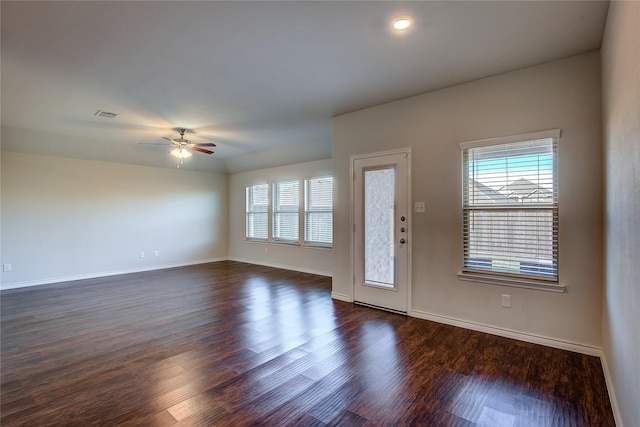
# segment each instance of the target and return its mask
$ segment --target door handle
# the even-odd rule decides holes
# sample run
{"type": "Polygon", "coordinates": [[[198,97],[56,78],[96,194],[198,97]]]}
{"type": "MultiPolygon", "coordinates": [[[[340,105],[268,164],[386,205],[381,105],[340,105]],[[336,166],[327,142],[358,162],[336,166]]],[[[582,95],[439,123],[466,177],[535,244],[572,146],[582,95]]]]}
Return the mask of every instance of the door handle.
{"type": "Polygon", "coordinates": [[[406,243],[406,240],[403,238],[401,238],[399,242],[400,242],[401,246],[402,245],[406,243]]]}

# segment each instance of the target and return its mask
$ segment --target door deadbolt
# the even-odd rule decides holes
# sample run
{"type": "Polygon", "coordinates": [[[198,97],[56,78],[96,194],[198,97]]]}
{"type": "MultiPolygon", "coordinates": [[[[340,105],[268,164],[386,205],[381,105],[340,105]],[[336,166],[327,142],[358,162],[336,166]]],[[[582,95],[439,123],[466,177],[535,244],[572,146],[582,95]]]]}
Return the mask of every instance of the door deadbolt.
{"type": "Polygon", "coordinates": [[[406,242],[407,241],[403,238],[399,240],[400,244],[405,244],[406,242]]]}

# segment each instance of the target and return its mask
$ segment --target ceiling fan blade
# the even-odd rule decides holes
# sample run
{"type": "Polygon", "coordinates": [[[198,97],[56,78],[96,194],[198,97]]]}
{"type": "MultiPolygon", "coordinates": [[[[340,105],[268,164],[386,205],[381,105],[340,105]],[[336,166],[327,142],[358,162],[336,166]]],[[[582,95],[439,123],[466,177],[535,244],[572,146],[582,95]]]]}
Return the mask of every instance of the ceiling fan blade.
{"type": "Polygon", "coordinates": [[[192,146],[191,149],[195,151],[201,152],[207,154],[212,154],[215,152],[208,150],[204,149],[197,146],[192,146]]]}
{"type": "Polygon", "coordinates": [[[137,144],[144,145],[149,145],[164,146],[168,146],[172,145],[172,144],[161,142],[150,142],[152,143],[146,142],[140,142],[137,144]]]}
{"type": "Polygon", "coordinates": [[[180,143],[174,139],[168,138],[165,136],[164,136],[160,138],[165,139],[171,143],[175,145],[180,145],[180,143]]]}
{"type": "Polygon", "coordinates": [[[196,143],[192,144],[195,146],[202,147],[216,147],[216,144],[212,143],[208,142],[210,143],[196,143]]]}

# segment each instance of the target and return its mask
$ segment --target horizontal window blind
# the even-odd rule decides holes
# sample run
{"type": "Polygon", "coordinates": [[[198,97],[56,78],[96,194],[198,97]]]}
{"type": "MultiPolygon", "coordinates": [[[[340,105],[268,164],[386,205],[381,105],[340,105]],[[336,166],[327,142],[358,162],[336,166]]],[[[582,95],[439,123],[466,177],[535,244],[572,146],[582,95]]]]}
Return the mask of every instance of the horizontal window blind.
{"type": "Polygon", "coordinates": [[[268,184],[258,184],[246,187],[246,238],[251,239],[268,240],[268,209],[269,205],[268,190],[268,184]]]}
{"type": "Polygon", "coordinates": [[[305,243],[323,246],[332,246],[332,200],[333,178],[329,176],[325,177],[316,177],[305,180],[305,215],[304,238],[305,243]]]}
{"type": "Polygon", "coordinates": [[[513,137],[506,143],[461,144],[463,159],[463,272],[485,272],[548,280],[558,282],[558,196],[557,173],[557,139],[555,135],[547,136],[536,134],[536,138],[518,141],[513,137]]]}
{"type": "Polygon", "coordinates": [[[274,202],[273,209],[273,223],[272,236],[274,240],[293,242],[298,242],[299,238],[299,215],[300,193],[300,184],[298,180],[274,182],[273,186],[273,198],[274,202]]]}

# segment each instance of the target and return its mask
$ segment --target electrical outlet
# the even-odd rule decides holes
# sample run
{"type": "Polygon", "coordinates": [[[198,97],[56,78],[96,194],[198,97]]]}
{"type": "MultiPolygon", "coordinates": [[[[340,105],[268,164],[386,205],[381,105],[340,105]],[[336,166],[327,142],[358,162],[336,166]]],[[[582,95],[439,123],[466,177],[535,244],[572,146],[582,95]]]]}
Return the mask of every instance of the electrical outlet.
{"type": "Polygon", "coordinates": [[[511,304],[510,295],[504,294],[502,294],[501,299],[501,303],[502,307],[509,308],[511,307],[511,304]]]}
{"type": "Polygon", "coordinates": [[[10,263],[6,263],[4,264],[3,265],[3,272],[11,272],[12,270],[12,265],[10,263]]]}
{"type": "Polygon", "coordinates": [[[268,246],[265,246],[264,251],[266,253],[268,253],[268,246]]]}
{"type": "Polygon", "coordinates": [[[141,251],[139,255],[141,257],[139,258],[144,258],[145,256],[145,252],[143,251],[141,251]]]}
{"type": "Polygon", "coordinates": [[[159,250],[154,250],[154,257],[158,257],[159,255],[159,250]]]}

